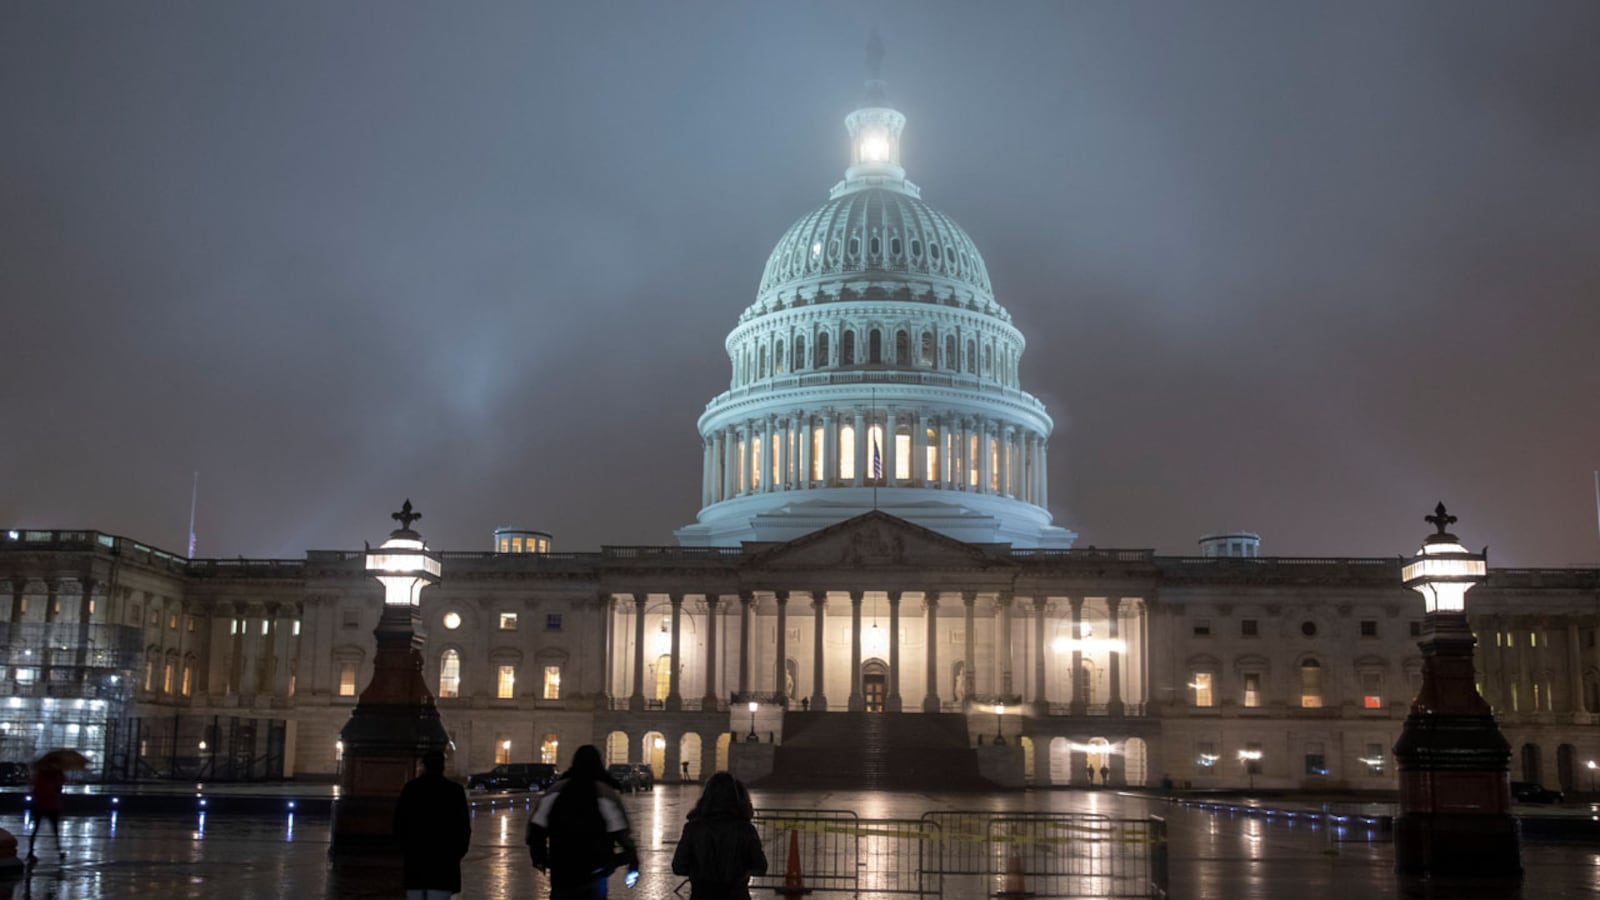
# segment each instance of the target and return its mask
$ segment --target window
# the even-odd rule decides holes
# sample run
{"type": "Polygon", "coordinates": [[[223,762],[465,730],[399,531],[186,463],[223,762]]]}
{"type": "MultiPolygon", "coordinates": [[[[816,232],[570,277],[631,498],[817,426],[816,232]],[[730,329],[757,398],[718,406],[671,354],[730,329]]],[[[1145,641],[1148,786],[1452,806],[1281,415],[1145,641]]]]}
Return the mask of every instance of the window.
{"type": "Polygon", "coordinates": [[[543,686],[542,697],[546,700],[560,700],[561,673],[559,665],[544,665],[543,670],[543,686]]]}
{"type": "Polygon", "coordinates": [[[1240,624],[1241,626],[1241,636],[1248,637],[1255,637],[1259,636],[1259,621],[1255,619],[1243,619],[1240,624]]]}
{"type": "Polygon", "coordinates": [[[92,598],[87,601],[88,614],[92,616],[96,610],[96,600],[92,598]]]}
{"type": "Polygon", "coordinates": [[[1260,742],[1247,742],[1244,755],[1246,771],[1250,775],[1256,775],[1261,774],[1262,768],[1261,762],[1263,755],[1260,742]]]}
{"type": "Polygon", "coordinates": [[[1318,630],[1315,622],[1307,620],[1302,623],[1301,628],[1302,634],[1307,637],[1314,637],[1318,630]]]}
{"type": "Polygon", "coordinates": [[[1198,741],[1196,745],[1196,757],[1195,762],[1197,771],[1209,775],[1213,770],[1219,758],[1216,749],[1216,744],[1212,741],[1198,741]]]}
{"type": "Polygon", "coordinates": [[[883,342],[881,332],[877,329],[871,329],[868,334],[868,357],[867,362],[876,364],[882,362],[883,352],[883,342]]]}
{"type": "Polygon", "coordinates": [[[342,617],[341,626],[345,629],[355,629],[359,627],[360,623],[360,614],[359,610],[353,609],[346,609],[342,611],[342,617]]]}
{"type": "Polygon", "coordinates": [[[855,331],[847,330],[842,333],[838,364],[842,366],[854,364],[856,360],[855,345],[855,331]]]}
{"type": "Polygon", "coordinates": [[[558,613],[548,613],[545,618],[545,630],[551,632],[560,632],[562,629],[562,614],[558,613]]]}
{"type": "Polygon", "coordinates": [[[1367,709],[1382,709],[1383,705],[1381,685],[1381,672],[1362,672],[1360,676],[1363,700],[1363,707],[1367,709]]]}
{"type": "Polygon", "coordinates": [[[795,338],[793,355],[795,368],[796,370],[805,369],[807,360],[805,339],[802,335],[795,338]]]}
{"type": "Polygon", "coordinates": [[[168,615],[168,630],[177,630],[178,624],[178,617],[174,612],[168,615]]]}
{"type": "Polygon", "coordinates": [[[554,765],[557,760],[559,741],[556,734],[546,734],[541,742],[540,756],[542,763],[554,765]]]}
{"type": "Polygon", "coordinates": [[[460,674],[460,653],[454,649],[446,649],[441,656],[440,664],[439,693],[440,698],[454,698],[459,697],[460,674]]]}
{"type": "Polygon", "coordinates": [[[1300,671],[1301,677],[1301,698],[1300,707],[1305,708],[1318,708],[1322,706],[1321,669],[1318,660],[1308,658],[1301,663],[1300,671]]]}
{"type": "MultiPolygon", "coordinates": [[[[196,618],[193,616],[187,616],[185,626],[186,633],[193,634],[196,630],[196,618]]],[[[295,634],[298,634],[298,622],[296,622],[295,634]]]]}
{"type": "Polygon", "coordinates": [[[967,374],[976,374],[976,346],[975,341],[969,340],[966,343],[965,366],[965,370],[967,374]]]}
{"type": "Polygon", "coordinates": [[[911,364],[911,352],[909,335],[904,330],[896,331],[895,344],[895,356],[894,363],[902,366],[911,364]]]}
{"type": "Polygon", "coordinates": [[[162,692],[168,694],[172,693],[174,676],[174,663],[169,661],[164,664],[162,684],[162,692]]]}
{"type": "Polygon", "coordinates": [[[838,449],[839,467],[838,477],[842,480],[850,480],[854,478],[856,466],[855,453],[855,430],[853,425],[846,424],[839,426],[839,445],[838,449]]]}
{"type": "Polygon", "coordinates": [[[898,434],[894,436],[895,455],[894,476],[900,480],[908,480],[912,478],[913,461],[912,456],[912,442],[910,434],[898,434]]]}
{"type": "Polygon", "coordinates": [[[1326,759],[1324,745],[1320,742],[1307,742],[1305,752],[1305,774],[1313,776],[1326,776],[1328,772],[1326,766],[1326,759]]]}
{"type": "Polygon", "coordinates": [[[497,694],[497,699],[513,699],[515,695],[515,665],[510,665],[498,665],[497,694]]]}
{"type": "Polygon", "coordinates": [[[1383,744],[1370,742],[1365,745],[1366,751],[1361,761],[1366,765],[1369,775],[1379,776],[1383,774],[1386,757],[1383,744]]]}
{"type": "Polygon", "coordinates": [[[935,339],[933,333],[925,331],[921,334],[919,364],[925,367],[931,367],[935,365],[935,339]]]}
{"type": "Polygon", "coordinates": [[[513,631],[517,630],[517,623],[518,617],[517,613],[509,612],[500,612],[498,622],[498,627],[500,631],[513,631]]]}
{"type": "Polygon", "coordinates": [[[1202,620],[1193,623],[1193,635],[1197,637],[1209,637],[1211,634],[1211,627],[1208,620],[1202,620]]]}
{"type": "Polygon", "coordinates": [[[664,702],[670,692],[672,666],[670,655],[665,654],[658,656],[655,668],[655,700],[664,702]]]}
{"type": "Polygon", "coordinates": [[[1361,620],[1359,624],[1360,630],[1360,636],[1366,638],[1374,638],[1378,636],[1378,623],[1374,620],[1361,620]]]}
{"type": "Polygon", "coordinates": [[[153,659],[147,659],[145,664],[143,684],[143,689],[147,692],[152,690],[154,682],[155,663],[153,659]]]}
{"type": "Polygon", "coordinates": [[[1200,708],[1209,708],[1214,706],[1213,685],[1213,674],[1208,672],[1196,672],[1191,683],[1194,693],[1194,706],[1200,708]]]}
{"type": "Polygon", "coordinates": [[[338,695],[345,697],[356,696],[356,663],[347,661],[340,664],[338,695]]]}
{"type": "Polygon", "coordinates": [[[502,736],[497,739],[495,746],[495,754],[494,761],[496,765],[503,765],[511,763],[511,755],[512,743],[510,739],[502,736]]]}
{"type": "Polygon", "coordinates": [[[193,684],[193,665],[186,661],[182,668],[181,687],[181,694],[186,697],[191,696],[193,684]]]}
{"type": "Polygon", "coordinates": [[[301,633],[302,624],[300,620],[295,620],[292,625],[292,636],[298,637],[301,633]]]}
{"type": "Polygon", "coordinates": [[[829,335],[825,333],[818,334],[814,352],[814,368],[822,368],[829,365],[829,335]]]}
{"type": "Polygon", "coordinates": [[[819,427],[814,427],[811,432],[811,471],[808,477],[813,481],[819,481],[824,478],[825,464],[824,456],[825,430],[819,427]]]}
{"type": "Polygon", "coordinates": [[[1262,674],[1252,673],[1243,673],[1244,692],[1243,705],[1248,708],[1257,708],[1261,706],[1261,688],[1262,674]]]}
{"type": "Polygon", "coordinates": [[[947,369],[954,370],[958,369],[958,355],[955,335],[947,335],[945,343],[945,357],[943,363],[943,367],[947,369]]]}
{"type": "Polygon", "coordinates": [[[1419,637],[1421,634],[1421,621],[1411,621],[1409,624],[1409,635],[1412,637],[1419,637]]]}

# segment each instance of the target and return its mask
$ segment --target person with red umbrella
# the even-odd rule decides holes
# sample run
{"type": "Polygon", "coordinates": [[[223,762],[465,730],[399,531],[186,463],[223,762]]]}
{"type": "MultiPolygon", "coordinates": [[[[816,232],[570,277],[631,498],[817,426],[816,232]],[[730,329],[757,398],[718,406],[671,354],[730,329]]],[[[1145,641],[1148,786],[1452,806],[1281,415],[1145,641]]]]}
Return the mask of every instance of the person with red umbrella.
{"type": "Polygon", "coordinates": [[[59,859],[64,862],[66,855],[60,841],[60,816],[62,809],[66,770],[86,768],[87,760],[81,753],[70,750],[53,750],[38,759],[34,764],[34,776],[31,789],[33,825],[30,835],[27,862],[30,866],[36,864],[38,859],[34,851],[41,824],[46,820],[51,824],[59,859]]]}

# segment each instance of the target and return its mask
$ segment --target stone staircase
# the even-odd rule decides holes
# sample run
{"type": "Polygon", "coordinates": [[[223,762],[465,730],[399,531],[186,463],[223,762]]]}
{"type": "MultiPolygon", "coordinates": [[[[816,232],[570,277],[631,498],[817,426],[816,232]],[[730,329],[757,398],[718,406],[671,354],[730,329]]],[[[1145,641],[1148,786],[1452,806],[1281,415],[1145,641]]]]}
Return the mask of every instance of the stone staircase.
{"type": "Polygon", "coordinates": [[[766,789],[869,789],[892,790],[993,791],[997,786],[979,775],[976,751],[970,747],[965,715],[957,714],[834,712],[788,712],[784,714],[783,743],[775,748],[772,774],[756,783],[766,789]]]}

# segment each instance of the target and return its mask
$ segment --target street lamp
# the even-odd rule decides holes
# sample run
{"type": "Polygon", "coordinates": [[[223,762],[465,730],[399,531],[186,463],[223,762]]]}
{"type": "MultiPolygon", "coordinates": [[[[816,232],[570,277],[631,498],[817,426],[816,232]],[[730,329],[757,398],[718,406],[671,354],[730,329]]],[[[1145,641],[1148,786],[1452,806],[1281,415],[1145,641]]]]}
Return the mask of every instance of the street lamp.
{"type": "Polygon", "coordinates": [[[1003,733],[1003,718],[1005,711],[1005,703],[996,704],[997,732],[993,743],[997,746],[1005,745],[1006,742],[1003,733]]]}
{"type": "Polygon", "coordinates": [[[746,738],[747,742],[755,742],[759,740],[755,728],[755,718],[758,705],[758,701],[751,701],[747,704],[750,715],[750,730],[746,738]]]}
{"type": "Polygon", "coordinates": [[[1255,766],[1263,757],[1263,751],[1255,749],[1238,750],[1238,758],[1247,774],[1248,784],[1248,790],[1253,792],[1253,777],[1255,773],[1255,766]]]}
{"type": "Polygon", "coordinates": [[[1425,520],[1436,527],[1417,554],[1405,562],[1401,575],[1403,583],[1423,596],[1425,615],[1419,647],[1423,653],[1422,684],[1394,749],[1400,780],[1400,813],[1394,824],[1396,872],[1405,877],[1440,878],[1519,879],[1522,873],[1517,825],[1510,812],[1509,769],[1510,747],[1476,686],[1473,660],[1476,640],[1465,613],[1464,598],[1467,591],[1487,578],[1486,552],[1471,554],[1447,528],[1456,521],[1441,502],[1425,520]]]}
{"type": "Polygon", "coordinates": [[[1590,760],[1585,764],[1589,771],[1590,781],[1590,794],[1592,795],[1595,791],[1595,777],[1596,769],[1600,768],[1594,760],[1590,760]]]}

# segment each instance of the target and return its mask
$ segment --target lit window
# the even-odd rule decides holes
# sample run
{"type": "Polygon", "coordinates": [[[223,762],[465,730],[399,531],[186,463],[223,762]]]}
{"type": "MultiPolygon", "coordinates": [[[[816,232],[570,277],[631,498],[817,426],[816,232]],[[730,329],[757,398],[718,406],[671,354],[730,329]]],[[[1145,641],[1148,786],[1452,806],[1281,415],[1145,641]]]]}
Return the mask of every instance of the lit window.
{"type": "Polygon", "coordinates": [[[152,690],[153,684],[155,664],[153,660],[147,660],[145,665],[143,689],[147,692],[152,690]]]}
{"type": "Polygon", "coordinates": [[[500,544],[499,549],[501,553],[509,552],[509,538],[503,538],[500,539],[500,544]]]}
{"type": "Polygon", "coordinates": [[[497,699],[512,699],[515,695],[515,665],[500,665],[498,669],[497,690],[497,699]]]}
{"type": "Polygon", "coordinates": [[[1376,672],[1363,672],[1360,677],[1362,686],[1363,706],[1367,709],[1379,709],[1384,708],[1381,693],[1381,674],[1376,672]]]}
{"type": "Polygon", "coordinates": [[[1261,675],[1257,673],[1245,673],[1243,677],[1244,685],[1244,706],[1248,708],[1261,707],[1261,675]]]}
{"type": "Polygon", "coordinates": [[[544,665],[543,700],[556,700],[560,699],[561,674],[559,665],[544,665]]]}
{"type": "Polygon", "coordinates": [[[548,631],[558,632],[562,630],[563,622],[561,613],[547,613],[545,621],[545,630],[548,631]]]}
{"type": "Polygon", "coordinates": [[[502,738],[496,741],[495,750],[495,765],[502,765],[509,764],[511,760],[511,754],[512,742],[508,739],[502,738]]]}
{"type": "Polygon", "coordinates": [[[261,635],[265,636],[269,634],[269,620],[263,619],[261,622],[261,626],[260,631],[261,635]]]}
{"type": "Polygon", "coordinates": [[[439,685],[439,694],[441,698],[454,698],[459,696],[460,666],[460,655],[456,649],[446,649],[441,657],[439,685]]]}
{"type": "Polygon", "coordinates": [[[1305,761],[1305,775],[1326,776],[1328,773],[1326,765],[1326,759],[1324,745],[1319,742],[1311,742],[1306,744],[1305,761]]]}
{"type": "Polygon", "coordinates": [[[88,600],[88,612],[91,616],[95,614],[96,608],[96,601],[92,598],[88,600]]]}
{"type": "Polygon", "coordinates": [[[1386,758],[1383,743],[1366,743],[1366,752],[1361,761],[1367,766],[1369,775],[1382,775],[1386,758]]]}
{"type": "Polygon", "coordinates": [[[517,628],[517,621],[518,617],[516,613],[508,612],[503,612],[499,614],[499,630],[504,631],[515,631],[517,628]]]}
{"type": "Polygon", "coordinates": [[[511,538],[511,552],[515,553],[519,553],[523,552],[523,540],[521,536],[511,538]]]}
{"type": "Polygon", "coordinates": [[[1194,692],[1194,706],[1202,708],[1208,708],[1214,706],[1213,689],[1213,674],[1208,672],[1196,672],[1190,685],[1194,692]]]}
{"type": "Polygon", "coordinates": [[[838,429],[839,439],[839,470],[838,477],[843,480],[850,480],[855,477],[856,465],[855,429],[853,425],[845,424],[838,429]]]}
{"type": "Polygon", "coordinates": [[[169,630],[177,630],[178,617],[175,613],[173,614],[169,614],[168,621],[168,626],[169,630]]]}
{"type": "Polygon", "coordinates": [[[908,481],[912,476],[912,469],[913,461],[912,457],[911,436],[907,434],[895,434],[895,451],[896,455],[895,468],[895,478],[908,481]]]}
{"type": "Polygon", "coordinates": [[[1307,659],[1301,663],[1301,708],[1318,708],[1322,706],[1321,672],[1320,664],[1315,659],[1307,659]]]}
{"type": "Polygon", "coordinates": [[[541,762],[553,765],[556,763],[559,744],[558,737],[554,734],[546,734],[541,743],[541,762]]]}
{"type": "Polygon", "coordinates": [[[338,690],[339,696],[349,697],[356,695],[356,664],[352,662],[340,662],[339,686],[338,690]]]}
{"type": "Polygon", "coordinates": [[[174,666],[172,662],[168,662],[164,665],[163,672],[162,692],[170,694],[173,688],[174,666]]]}
{"type": "Polygon", "coordinates": [[[939,452],[937,430],[928,428],[925,435],[925,461],[924,480],[932,482],[939,480],[939,452]]]}
{"type": "MultiPolygon", "coordinates": [[[[193,634],[196,630],[196,618],[193,616],[188,616],[186,619],[185,629],[186,633],[193,634]]],[[[298,634],[298,622],[296,622],[295,633],[298,634]]]]}
{"type": "Polygon", "coordinates": [[[182,695],[186,697],[191,696],[192,691],[193,671],[192,665],[185,663],[182,670],[181,691],[182,695]]]}
{"type": "Polygon", "coordinates": [[[462,619],[458,612],[451,611],[446,613],[442,619],[442,623],[447,630],[454,630],[460,627],[462,619]]]}
{"type": "Polygon", "coordinates": [[[298,637],[301,633],[301,620],[295,620],[292,625],[292,635],[298,637]]]}

